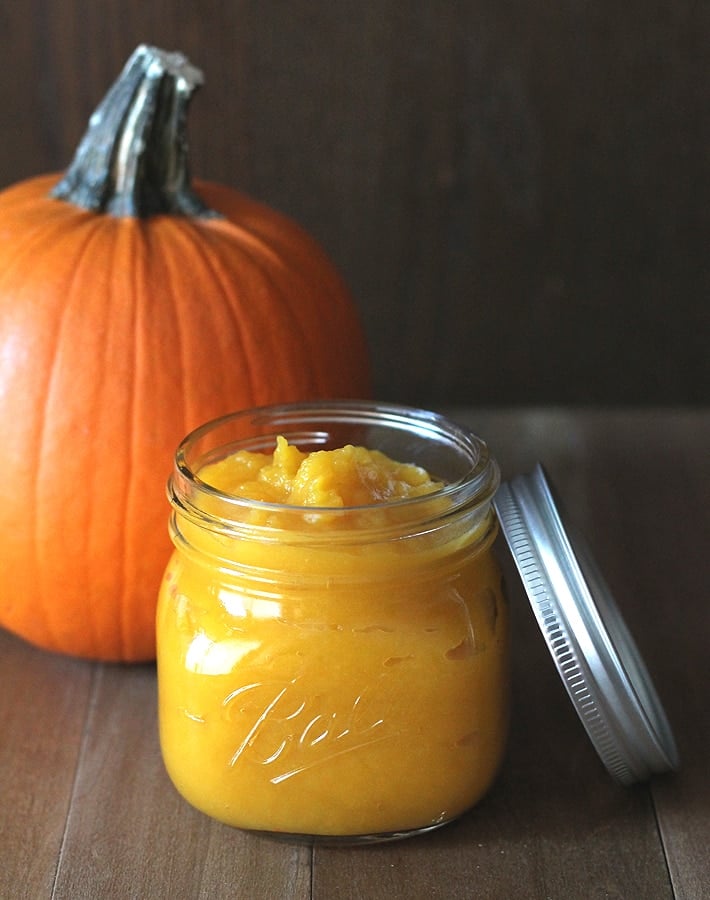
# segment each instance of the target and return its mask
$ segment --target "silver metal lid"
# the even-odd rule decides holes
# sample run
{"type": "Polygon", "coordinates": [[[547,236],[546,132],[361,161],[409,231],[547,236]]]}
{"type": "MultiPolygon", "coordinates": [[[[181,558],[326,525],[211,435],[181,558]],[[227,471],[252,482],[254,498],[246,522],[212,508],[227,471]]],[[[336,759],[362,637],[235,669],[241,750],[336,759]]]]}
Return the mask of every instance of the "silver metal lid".
{"type": "Polygon", "coordinates": [[[504,535],[510,548],[540,628],[569,695],[599,756],[612,776],[623,784],[631,784],[677,767],[678,755],[671,728],[640,654],[584,541],[562,518],[549,479],[539,464],[532,473],[520,476],[502,484],[494,502],[504,535]]]}

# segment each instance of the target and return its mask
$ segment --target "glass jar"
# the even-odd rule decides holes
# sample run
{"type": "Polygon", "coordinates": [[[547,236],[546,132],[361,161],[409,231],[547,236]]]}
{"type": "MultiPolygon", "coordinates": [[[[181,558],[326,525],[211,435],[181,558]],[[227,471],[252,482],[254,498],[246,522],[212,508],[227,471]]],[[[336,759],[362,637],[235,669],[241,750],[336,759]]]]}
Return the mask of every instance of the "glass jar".
{"type": "Polygon", "coordinates": [[[178,791],[196,808],[229,825],[288,838],[352,842],[394,839],[440,827],[474,805],[490,786],[502,761],[507,733],[509,681],[509,625],[500,569],[491,548],[499,527],[491,503],[500,474],[483,441],[439,415],[405,407],[354,402],[263,407],[223,418],[199,427],[180,444],[169,489],[174,550],[161,586],[157,622],[160,741],[166,768],[178,791]],[[243,499],[220,491],[199,477],[203,467],[241,450],[271,453],[280,434],[306,452],[353,444],[380,450],[391,458],[423,467],[445,486],[425,496],[368,506],[337,508],[296,507],[243,499]]]}

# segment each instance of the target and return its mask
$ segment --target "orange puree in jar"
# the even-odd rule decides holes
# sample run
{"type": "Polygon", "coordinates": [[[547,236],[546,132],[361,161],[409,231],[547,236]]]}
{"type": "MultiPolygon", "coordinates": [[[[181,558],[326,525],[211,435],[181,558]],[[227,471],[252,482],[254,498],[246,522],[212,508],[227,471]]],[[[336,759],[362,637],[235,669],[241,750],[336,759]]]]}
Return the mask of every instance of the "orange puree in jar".
{"type": "Polygon", "coordinates": [[[209,518],[211,498],[220,507],[218,529],[178,509],[172,522],[176,549],[165,573],[157,612],[160,734],[165,765],[177,789],[192,805],[228,825],[274,833],[323,837],[390,836],[430,828],[454,818],[473,805],[492,783],[503,753],[507,727],[508,624],[499,568],[490,548],[497,528],[492,511],[457,511],[444,484],[419,466],[395,461],[379,451],[351,445],[306,453],[280,436],[273,452],[238,450],[200,467],[196,474],[209,518]]]}

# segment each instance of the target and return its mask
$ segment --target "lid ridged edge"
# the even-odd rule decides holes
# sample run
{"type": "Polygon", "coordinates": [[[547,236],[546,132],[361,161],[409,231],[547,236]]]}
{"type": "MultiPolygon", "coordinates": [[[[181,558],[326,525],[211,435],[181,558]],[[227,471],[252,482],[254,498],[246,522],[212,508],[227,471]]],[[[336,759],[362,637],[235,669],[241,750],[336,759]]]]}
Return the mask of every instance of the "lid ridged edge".
{"type": "Polygon", "coordinates": [[[672,733],[643,662],[605,584],[578,537],[573,546],[561,520],[542,465],[533,472],[502,484],[495,501],[498,516],[534,613],[570,699],[604,765],[615,779],[626,786],[677,766],[677,752],[672,733]]]}

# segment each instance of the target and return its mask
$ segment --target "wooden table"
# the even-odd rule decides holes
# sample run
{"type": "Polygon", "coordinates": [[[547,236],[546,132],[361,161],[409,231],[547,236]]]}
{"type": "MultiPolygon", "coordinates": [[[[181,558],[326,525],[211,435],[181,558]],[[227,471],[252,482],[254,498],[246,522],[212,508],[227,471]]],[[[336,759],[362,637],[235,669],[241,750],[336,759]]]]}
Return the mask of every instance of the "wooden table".
{"type": "Polygon", "coordinates": [[[402,842],[359,848],[292,846],[229,829],[194,811],[176,794],[162,768],[156,730],[156,683],[154,666],[102,665],[53,656],[0,632],[0,899],[57,900],[280,898],[407,898],[622,898],[628,900],[710,897],[710,514],[710,415],[703,411],[578,411],[554,410],[467,411],[453,411],[489,441],[507,477],[543,459],[574,519],[590,541],[649,667],[674,728],[683,763],[679,772],[630,789],[617,786],[603,769],[564,692],[510,563],[506,559],[515,638],[513,727],[505,766],[494,788],[475,810],[436,833],[402,842]]]}

